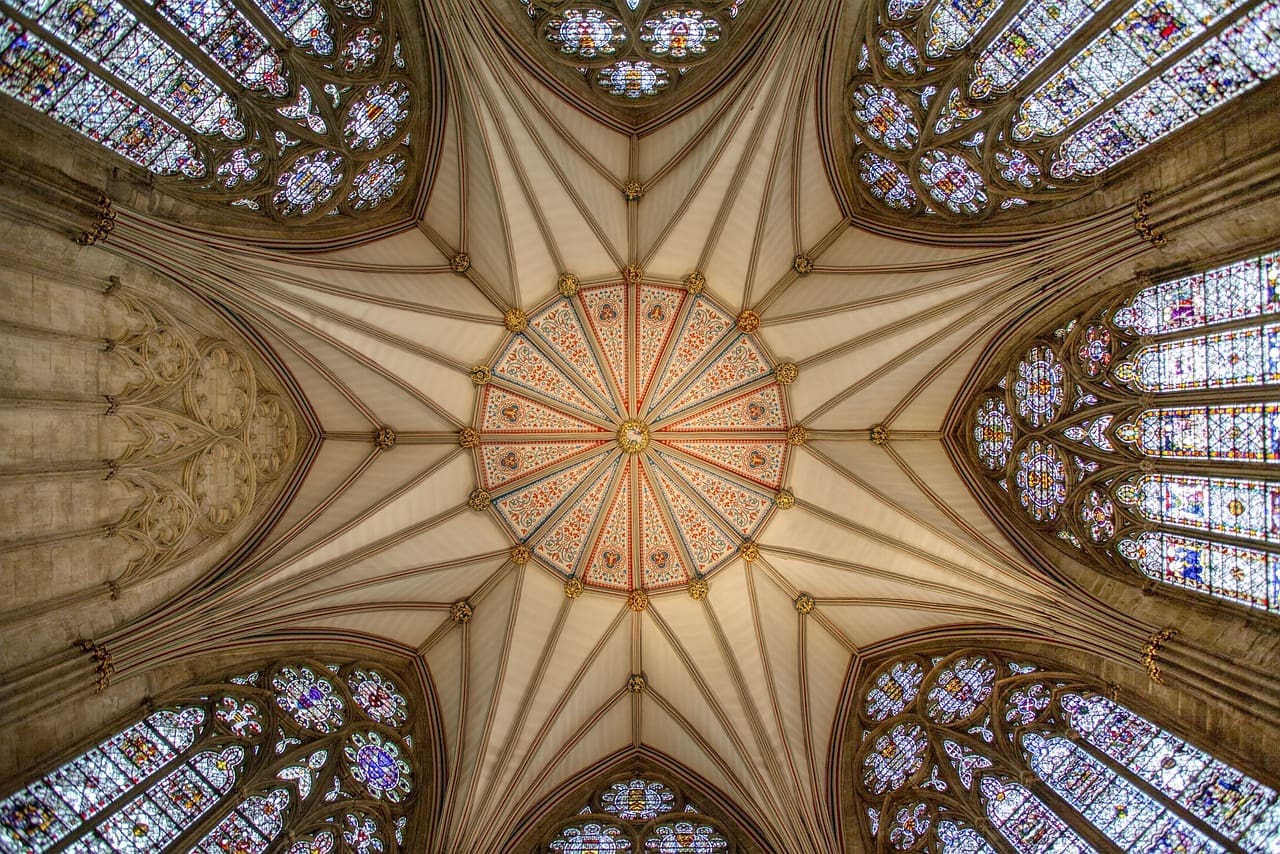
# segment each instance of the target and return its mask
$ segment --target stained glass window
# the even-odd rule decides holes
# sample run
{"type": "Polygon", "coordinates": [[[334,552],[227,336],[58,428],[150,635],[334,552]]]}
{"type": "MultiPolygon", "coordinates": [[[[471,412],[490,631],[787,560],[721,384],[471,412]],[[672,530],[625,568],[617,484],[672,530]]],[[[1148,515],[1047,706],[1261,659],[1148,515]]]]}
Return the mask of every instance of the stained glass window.
{"type": "Polygon", "coordinates": [[[912,654],[892,659],[869,673],[863,683],[858,717],[862,732],[854,768],[878,767],[890,752],[879,733],[911,731],[913,754],[923,757],[907,773],[869,779],[860,772],[853,783],[870,806],[864,830],[872,841],[867,850],[915,850],[970,854],[1010,849],[1027,854],[1105,850],[1208,852],[1225,851],[1270,852],[1280,834],[1280,799],[1276,792],[1098,692],[1091,682],[990,650],[960,650],[939,659],[912,654]],[[901,709],[885,720],[881,686],[902,672],[923,672],[919,686],[904,694],[901,709]],[[948,705],[942,698],[958,697],[963,701],[948,705]]]}
{"type": "Polygon", "coordinates": [[[1280,343],[1280,252],[1165,281],[1142,280],[1118,298],[1105,298],[1021,348],[1012,368],[978,396],[971,410],[972,452],[995,498],[1078,555],[1082,550],[1108,569],[1280,614],[1280,447],[1280,343]]]}
{"type": "Polygon", "coordinates": [[[589,5],[567,4],[546,12],[541,4],[521,0],[550,56],[577,72],[591,85],[624,103],[643,104],[675,88],[688,70],[718,52],[748,0],[703,0],[659,7],[653,0],[609,0],[589,5]]]}
{"type": "Polygon", "coordinates": [[[542,850],[558,854],[645,854],[650,851],[665,854],[729,854],[742,850],[723,829],[722,823],[702,814],[680,787],[667,780],[634,775],[610,780],[597,788],[587,804],[577,802],[571,806],[573,813],[542,846],[542,850]]]}
{"type": "Polygon", "coordinates": [[[1092,179],[1274,76],[1280,66],[1280,5],[1272,0],[1146,0],[1108,5],[1082,0],[1031,0],[1015,5],[993,0],[886,0],[871,7],[856,36],[847,101],[854,184],[880,207],[907,214],[935,214],[956,221],[984,218],[1089,188],[1092,179]]]}
{"type": "Polygon", "coordinates": [[[222,203],[237,211],[286,220],[371,210],[398,194],[403,186],[417,101],[398,50],[401,29],[396,10],[371,0],[355,3],[332,0],[0,0],[0,90],[156,175],[172,180],[173,190],[222,203]],[[371,86],[358,84],[372,77],[381,82],[371,86]]]}
{"type": "Polygon", "coordinates": [[[306,841],[294,843],[289,852],[337,851],[337,832],[354,851],[394,852],[420,783],[409,748],[412,720],[407,699],[382,672],[366,665],[326,665],[290,663],[178,694],[139,721],[0,801],[0,851],[110,851],[146,854],[169,850],[212,852],[262,852],[279,849],[285,828],[306,841]]]}

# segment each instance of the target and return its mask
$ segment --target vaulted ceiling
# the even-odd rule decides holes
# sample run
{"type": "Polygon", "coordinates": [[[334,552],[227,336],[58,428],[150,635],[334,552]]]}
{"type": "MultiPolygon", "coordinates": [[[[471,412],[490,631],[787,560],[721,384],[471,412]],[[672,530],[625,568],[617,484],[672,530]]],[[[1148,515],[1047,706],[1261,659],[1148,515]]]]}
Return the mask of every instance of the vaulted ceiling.
{"type": "Polygon", "coordinates": [[[679,759],[754,816],[776,851],[830,851],[842,848],[828,787],[844,686],[852,657],[945,627],[1000,626],[1013,633],[1055,622],[1066,637],[1088,637],[1107,616],[1079,591],[1032,568],[985,516],[952,463],[942,433],[952,405],[998,327],[1020,315],[1039,275],[1054,265],[1085,265],[1102,247],[1136,255],[1140,241],[1105,221],[1009,245],[929,244],[886,236],[847,220],[829,175],[824,74],[841,4],[796,0],[765,30],[740,71],[639,134],[591,116],[514,62],[484,4],[438,0],[427,11],[445,50],[448,108],[439,162],[417,227],[335,252],[298,254],[191,236],[137,214],[121,218],[118,250],[163,267],[250,321],[282,359],[320,423],[325,439],[297,495],[266,541],[220,581],[154,619],[148,644],[209,651],[231,641],[275,635],[342,636],[419,653],[429,670],[445,730],[447,774],[435,851],[499,851],[521,816],[574,774],[611,754],[642,744],[679,759]],[[510,333],[503,320],[512,308],[532,313],[555,296],[562,272],[577,275],[582,287],[623,282],[627,265],[638,265],[645,285],[683,289],[690,273],[704,273],[707,292],[731,314],[750,309],[762,318],[755,337],[775,359],[796,364],[799,378],[785,387],[787,418],[808,434],[790,448],[785,483],[796,505],[774,511],[756,535],[760,555],[738,553],[708,575],[708,596],[695,600],[684,586],[651,592],[642,610],[622,592],[594,589],[566,597],[566,580],[537,559],[512,561],[514,538],[493,509],[467,504],[479,483],[474,449],[461,447],[459,432],[475,425],[480,394],[471,369],[492,363],[510,333]],[[472,605],[470,621],[455,619],[459,599],[472,605]],[[644,691],[628,690],[631,675],[643,674],[644,691]],[[876,426],[887,428],[889,442],[871,441],[876,426]]]}

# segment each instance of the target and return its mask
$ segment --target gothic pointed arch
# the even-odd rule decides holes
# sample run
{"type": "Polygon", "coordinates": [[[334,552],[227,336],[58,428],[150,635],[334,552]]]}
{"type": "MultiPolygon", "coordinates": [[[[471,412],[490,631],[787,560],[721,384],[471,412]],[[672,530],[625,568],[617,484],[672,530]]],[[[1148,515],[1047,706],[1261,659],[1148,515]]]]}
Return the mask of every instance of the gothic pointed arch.
{"type": "Polygon", "coordinates": [[[688,108],[752,58],[760,41],[780,17],[778,5],[756,0],[687,0],[678,4],[653,0],[485,0],[511,37],[510,43],[535,74],[553,83],[561,94],[589,112],[623,127],[652,126],[670,119],[673,111],[688,108]]]}
{"type": "Polygon", "coordinates": [[[647,852],[690,852],[694,854],[735,854],[762,851],[759,833],[731,800],[668,757],[643,748],[606,759],[568,781],[526,816],[508,850],[522,854],[563,854],[593,852],[601,854],[643,854],[647,852]]]}
{"type": "Polygon", "coordinates": [[[1221,132],[1227,114],[1236,121],[1266,113],[1276,94],[1270,82],[1280,68],[1277,8],[1272,2],[1192,4],[1171,0],[1095,4],[1054,0],[1003,3],[980,0],[885,0],[866,5],[848,4],[839,34],[841,59],[830,73],[834,167],[856,217],[895,228],[939,234],[978,227],[994,235],[1077,217],[1163,186],[1172,174],[1191,179],[1196,169],[1166,169],[1153,176],[1152,158],[1175,155],[1185,164],[1195,138],[1216,134],[1212,149],[1195,148],[1193,159],[1207,169],[1241,158],[1255,147],[1221,132]],[[1084,203],[1062,206],[1107,186],[1111,191],[1084,203]]]}
{"type": "Polygon", "coordinates": [[[431,173],[441,118],[439,82],[432,38],[417,7],[392,0],[219,0],[209,3],[96,0],[52,2],[14,0],[0,5],[0,111],[19,128],[18,151],[7,155],[21,166],[24,147],[66,149],[76,156],[55,158],[67,178],[107,189],[117,204],[178,216],[184,222],[225,232],[299,239],[299,226],[307,225],[307,239],[370,231],[408,220],[419,205],[419,188],[431,173]]]}
{"type": "Polygon", "coordinates": [[[391,852],[417,850],[433,818],[436,751],[433,710],[413,676],[381,661],[296,656],[249,665],[160,694],[100,737],[0,801],[0,846],[7,850],[54,851],[101,850],[149,852],[181,851],[391,852]]]}
{"type": "Polygon", "coordinates": [[[1280,613],[1280,558],[1277,549],[1280,436],[1280,403],[1275,402],[1274,338],[1280,258],[1273,252],[1202,266],[1198,272],[1137,277],[1101,293],[1040,327],[1011,340],[965,408],[957,448],[986,498],[1008,525],[1109,574],[1156,591],[1206,604],[1223,603],[1269,617],[1280,613]]]}
{"type": "Polygon", "coordinates": [[[862,666],[852,696],[839,783],[866,851],[1028,852],[1050,850],[1134,851],[1138,850],[1267,851],[1280,831],[1280,801],[1273,786],[1241,771],[1146,713],[1142,705],[1092,675],[1082,673],[1048,655],[934,642],[881,657],[862,666]]]}

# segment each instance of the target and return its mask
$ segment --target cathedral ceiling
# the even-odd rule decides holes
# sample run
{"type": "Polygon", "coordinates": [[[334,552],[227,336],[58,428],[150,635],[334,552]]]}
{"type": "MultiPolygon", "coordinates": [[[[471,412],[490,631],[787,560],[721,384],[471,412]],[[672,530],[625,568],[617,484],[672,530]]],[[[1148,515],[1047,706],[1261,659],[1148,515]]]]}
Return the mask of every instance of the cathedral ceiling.
{"type": "Polygon", "coordinates": [[[186,652],[264,636],[345,636],[420,655],[428,666],[446,732],[448,775],[438,851],[499,851],[516,821],[574,774],[612,753],[642,744],[683,761],[757,818],[778,850],[836,850],[840,834],[829,812],[826,783],[850,658],[935,629],[999,625],[1017,633],[1055,624],[1068,640],[1095,631],[1097,604],[1032,570],[988,520],[956,472],[942,438],[949,410],[995,329],[1020,315],[1036,275],[1110,249],[1137,251],[1133,233],[1002,247],[933,246],[876,235],[848,223],[831,188],[822,142],[821,33],[833,13],[827,0],[797,0],[760,50],[767,59],[649,132],[627,134],[595,120],[495,51],[485,8],[460,0],[439,0],[429,11],[445,49],[451,96],[438,169],[418,226],[344,251],[293,256],[216,241],[197,243],[143,216],[123,216],[113,245],[180,272],[186,282],[250,318],[296,378],[326,437],[308,476],[270,537],[223,583],[161,616],[134,652],[159,658],[178,636],[186,652]]]}

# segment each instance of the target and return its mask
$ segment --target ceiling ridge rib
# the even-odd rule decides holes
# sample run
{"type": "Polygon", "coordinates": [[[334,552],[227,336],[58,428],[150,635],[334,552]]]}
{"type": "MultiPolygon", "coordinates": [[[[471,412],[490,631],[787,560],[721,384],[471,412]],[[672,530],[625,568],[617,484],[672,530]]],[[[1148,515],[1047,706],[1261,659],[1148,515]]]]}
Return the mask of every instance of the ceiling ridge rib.
{"type": "MultiPolygon", "coordinates": [[[[647,402],[646,413],[662,413],[678,399],[680,394],[695,384],[701,378],[701,374],[717,360],[728,352],[737,341],[746,334],[739,332],[736,327],[730,326],[710,350],[693,365],[686,368],[681,378],[658,399],[652,402],[647,402]]],[[[674,330],[673,341],[679,337],[679,330],[674,330]]],[[[654,379],[661,380],[661,368],[654,379]]],[[[689,300],[691,305],[695,300],[689,300]]],[[[749,341],[751,336],[745,336],[749,341]]]]}
{"type": "MultiPolygon", "coordinates": [[[[493,374],[487,383],[523,397],[549,408],[560,414],[595,425],[603,431],[610,432],[615,428],[612,422],[603,417],[604,413],[589,413],[585,411],[545,396],[539,391],[516,383],[498,374],[493,374]]],[[[509,434],[485,431],[484,435],[504,436],[509,434]]]]}
{"type": "MultiPolygon", "coordinates": [[[[589,564],[601,537],[612,508],[612,502],[602,499],[585,538],[583,549],[579,557],[574,576],[581,581],[590,567],[589,564]]],[[[632,460],[622,458],[616,472],[611,476],[610,483],[605,491],[604,496],[615,496],[623,480],[631,477],[632,460]]]]}
{"type": "MultiPolygon", "coordinates": [[[[551,256],[557,270],[564,271],[566,267],[564,260],[541,205],[533,188],[523,164],[518,156],[505,120],[495,105],[493,93],[482,86],[479,93],[483,99],[496,128],[510,167],[514,170],[525,200],[530,207],[546,248],[551,256]]],[[[519,287],[515,286],[517,305],[521,304],[519,287]]],[[[521,109],[520,103],[511,103],[512,108],[519,113],[521,109]]],[[[532,136],[527,124],[522,122],[526,127],[526,131],[532,136]]],[[[513,249],[512,265],[515,261],[513,249]]],[[[512,266],[513,273],[517,268],[512,266]]]]}
{"type": "MultiPolygon", "coordinates": [[[[695,466],[707,466],[706,461],[701,460],[685,451],[668,444],[668,441],[684,440],[686,435],[690,441],[697,441],[703,438],[703,434],[691,433],[669,437],[665,440],[659,436],[655,436],[655,441],[662,446],[657,453],[673,456],[695,466]]],[[[758,493],[774,491],[758,482],[753,481],[730,469],[717,467],[713,475],[745,490],[758,493]]],[[[784,442],[787,434],[780,431],[772,434],[749,435],[741,437],[742,441],[763,441],[773,440],[784,442]]],[[[714,437],[732,441],[740,437],[733,436],[729,437],[714,437]]],[[[688,482],[686,477],[678,472],[680,481],[688,482]]],[[[665,471],[672,472],[671,466],[664,465],[665,471]]]]}
{"type": "MultiPolygon", "coordinates": [[[[496,308],[499,315],[512,307],[500,293],[474,267],[470,266],[460,274],[449,268],[453,275],[463,275],[479,293],[496,308]]],[[[417,229],[424,234],[442,256],[452,259],[456,250],[423,219],[416,224],[417,229]]],[[[456,249],[465,256],[465,242],[456,249]]]]}
{"type": "MultiPolygon", "coordinates": [[[[588,397],[606,418],[624,418],[625,414],[614,411],[613,401],[606,399],[585,374],[579,371],[558,353],[552,343],[540,332],[531,326],[523,333],[543,355],[550,359],[571,379],[576,377],[581,382],[575,383],[576,389],[588,397]]],[[[611,371],[603,353],[598,352],[591,340],[594,336],[594,331],[589,325],[581,323],[581,319],[571,305],[590,350],[595,357],[601,378],[608,384],[611,371]]],[[[569,299],[568,303],[572,304],[573,300],[569,299]]]]}
{"type": "MultiPolygon", "coordinates": [[[[288,272],[269,268],[262,265],[253,265],[254,271],[263,275],[280,281],[284,284],[339,297],[361,303],[408,312],[479,324],[502,325],[502,320],[492,315],[482,315],[413,302],[349,288],[288,272]]],[[[412,273],[416,276],[430,275],[445,277],[451,282],[458,276],[448,266],[425,272],[412,273]]],[[[366,275],[387,275],[387,272],[367,272],[366,275]]],[[[401,273],[399,268],[391,267],[391,273],[401,273]]],[[[248,272],[251,267],[247,262],[243,272],[248,272]]]]}
{"type": "MultiPolygon", "coordinates": [[[[538,665],[532,673],[533,677],[528,684],[519,704],[517,716],[510,730],[513,734],[521,732],[530,713],[533,699],[545,678],[552,653],[559,644],[573,600],[563,597],[554,622],[543,646],[538,665]]],[[[507,738],[496,762],[493,773],[482,794],[478,806],[481,814],[486,812],[505,773],[516,745],[516,738],[507,738]]]]}
{"type": "MultiPolygon", "coordinates": [[[[648,484],[649,493],[659,515],[659,523],[663,525],[669,539],[677,548],[690,573],[696,575],[698,565],[682,532],[676,521],[667,501],[648,471],[648,465],[653,465],[651,460],[646,460],[647,466],[636,466],[641,473],[638,477],[648,484]]],[[[644,523],[642,510],[632,519],[639,519],[643,534],[644,523]]],[[[633,571],[642,572],[642,564],[638,562],[633,571]]],[[[643,559],[643,548],[638,546],[637,551],[643,559]]],[[[643,587],[643,574],[639,578],[640,584],[634,586],[643,587]]]]}
{"type": "MultiPolygon", "coordinates": [[[[532,767],[531,763],[534,757],[590,668],[600,660],[600,654],[631,610],[626,604],[622,604],[611,621],[604,630],[577,670],[569,680],[557,701],[552,707],[517,765],[518,772],[507,782],[506,789],[500,793],[500,802],[506,802],[515,796],[515,790],[532,767]]],[[[566,600],[572,603],[579,600],[566,600]]]]}
{"type": "MultiPolygon", "coordinates": [[[[727,389],[686,408],[651,422],[650,426],[652,430],[663,430],[670,425],[696,416],[710,408],[718,406],[735,397],[749,394],[768,387],[777,381],[772,365],[769,373],[741,385],[727,389]]],[[[682,392],[693,386],[699,377],[695,376],[688,381],[683,381],[659,402],[659,406],[666,404],[682,392]]],[[[718,353],[714,354],[716,358],[725,354],[739,338],[733,335],[729,345],[718,353]]],[[[727,435],[731,431],[690,431],[687,435],[692,438],[698,433],[709,432],[717,432],[727,435]]],[[[767,430],[753,431],[758,434],[771,433],[767,430]]],[[[732,435],[747,437],[753,434],[745,433],[732,435]]],[[[779,435],[785,438],[785,432],[778,432],[779,435]]]]}
{"type": "MultiPolygon", "coordinates": [[[[952,533],[929,523],[920,516],[882,495],[882,500],[900,514],[915,523],[930,528],[933,532],[975,559],[980,561],[1002,575],[1012,578],[1022,578],[1022,572],[1014,557],[982,537],[978,537],[979,542],[1000,559],[1000,563],[989,563],[988,557],[952,533]]],[[[881,495],[876,489],[835,460],[817,448],[806,445],[806,450],[818,460],[834,470],[856,487],[871,494],[881,495]]]]}
{"type": "Polygon", "coordinates": [[[750,810],[757,821],[769,827],[773,836],[778,839],[784,839],[790,836],[790,832],[775,824],[774,813],[760,807],[760,792],[750,790],[745,786],[741,776],[728,764],[724,758],[702,735],[697,728],[657,687],[647,687],[645,693],[685,734],[701,750],[704,755],[720,772],[727,783],[737,790],[741,808],[750,810]]]}
{"type": "MultiPolygon", "coordinates": [[[[722,661],[728,670],[729,680],[734,686],[771,784],[770,789],[776,799],[785,806],[784,816],[796,835],[802,838],[807,834],[807,823],[804,816],[794,809],[793,799],[782,797],[788,791],[783,770],[779,767],[775,753],[775,747],[765,724],[746,684],[745,676],[714,609],[708,598],[701,601],[703,615],[711,629],[722,661]]],[[[786,732],[777,732],[778,736],[785,742],[786,732]]]]}
{"type": "Polygon", "coordinates": [[[686,292],[686,296],[682,299],[677,316],[671,325],[655,358],[655,366],[645,382],[644,394],[639,397],[636,408],[637,417],[642,418],[654,409],[650,402],[669,362],[673,355],[672,351],[682,332],[694,304],[698,302],[697,297],[686,292]]]}
{"type": "Polygon", "coordinates": [[[796,665],[803,748],[807,772],[807,781],[815,808],[815,817],[828,839],[835,838],[836,833],[828,811],[822,808],[825,802],[822,787],[819,782],[820,771],[814,746],[812,709],[811,705],[808,664],[809,660],[807,623],[805,616],[796,612],[797,636],[797,660],[796,665]]]}
{"type": "MultiPolygon", "coordinates": [[[[378,501],[333,531],[297,552],[283,556],[281,562],[270,566],[263,566],[264,572],[277,569],[282,565],[295,562],[335,542],[370,519],[380,511],[419,487],[462,453],[460,447],[433,463],[415,477],[406,482],[390,495],[378,501]]],[[[302,586],[324,576],[317,567],[281,582],[275,590],[287,590],[302,586]]],[[[209,600],[216,604],[220,599],[231,595],[227,593],[209,600]]],[[[255,568],[266,563],[266,558],[261,564],[255,564],[255,568]]]]}
{"type": "MultiPolygon", "coordinates": [[[[601,245],[614,261],[618,269],[622,269],[626,262],[593,213],[590,206],[586,205],[557,160],[547,148],[545,142],[534,127],[530,118],[522,107],[525,102],[517,101],[511,103],[512,109],[519,119],[543,158],[544,164],[551,168],[562,187],[584,220],[595,234],[601,245]]],[[[571,135],[557,122],[553,122],[553,130],[563,140],[571,139],[571,135]]],[[[621,194],[622,180],[611,179],[621,194]]],[[[500,47],[491,55],[496,56],[502,52],[500,47]]],[[[589,158],[588,163],[595,166],[589,158]]]]}
{"type": "Polygon", "coordinates": [[[585,474],[581,480],[561,502],[559,508],[550,514],[527,535],[522,542],[527,544],[535,541],[546,531],[551,529],[572,510],[574,505],[596,482],[601,475],[620,458],[623,453],[616,445],[612,448],[595,449],[600,455],[600,461],[585,474]]]}
{"type": "Polygon", "coordinates": [[[370,578],[348,583],[340,586],[306,594],[293,600],[287,600],[284,604],[290,604],[333,595],[390,584],[420,575],[424,575],[492,560],[506,554],[508,550],[503,550],[430,564],[410,567],[370,578]]]}
{"type": "MultiPolygon", "coordinates": [[[[772,304],[785,293],[786,289],[801,276],[793,267],[784,272],[757,303],[755,309],[759,314],[764,315],[772,304]]],[[[851,224],[851,220],[846,218],[840,220],[823,236],[819,242],[809,249],[801,248],[797,250],[797,257],[803,255],[816,262],[825,250],[835,243],[838,238],[846,232],[851,224]]]]}
{"type": "MultiPolygon", "coordinates": [[[[238,627],[252,622],[252,614],[272,606],[260,604],[269,600],[270,591],[264,587],[253,596],[244,596],[231,607],[226,609],[217,607],[201,611],[201,619],[192,620],[197,628],[189,626],[183,632],[184,641],[209,636],[226,636],[238,627]]],[[[323,564],[312,573],[312,579],[339,571],[357,563],[381,551],[389,541],[392,546],[410,539],[463,512],[465,505],[443,513],[405,529],[366,547],[323,564]]],[[[156,638],[148,646],[158,644],[165,639],[156,638]]]]}
{"type": "Polygon", "coordinates": [[[517,571],[514,575],[514,583],[508,609],[508,615],[502,641],[499,662],[494,674],[492,693],[485,716],[480,741],[476,750],[477,761],[470,766],[470,773],[459,821],[460,829],[468,826],[484,767],[483,759],[488,753],[488,749],[506,682],[508,669],[510,665],[513,639],[516,627],[523,585],[526,573],[517,571]]]}
{"type": "MultiPolygon", "coordinates": [[[[743,573],[757,649],[765,678],[765,682],[776,728],[786,760],[791,783],[795,786],[796,802],[803,805],[802,826],[809,832],[811,844],[817,845],[818,840],[814,837],[809,825],[821,821],[816,814],[822,811],[814,808],[820,802],[816,797],[811,801],[805,801],[805,788],[798,769],[789,731],[785,723],[779,696],[779,690],[768,649],[753,570],[750,564],[745,564],[743,573]]],[[[709,606],[707,600],[703,600],[705,605],[709,606]]]]}
{"type": "MultiPolygon", "coordinates": [[[[816,620],[838,644],[844,647],[849,654],[855,656],[859,654],[860,650],[859,646],[851,639],[823,613],[820,608],[815,607],[807,616],[816,620]]],[[[776,587],[794,601],[801,594],[800,590],[793,585],[763,556],[752,565],[759,567],[776,587]]],[[[802,624],[805,615],[801,615],[797,612],[801,619],[802,624]]]]}
{"type": "Polygon", "coordinates": [[[778,815],[784,815],[785,811],[776,800],[775,794],[761,775],[748,748],[731,722],[727,713],[693,661],[692,656],[652,602],[646,612],[653,621],[681,663],[721,727],[723,733],[743,760],[748,774],[754,781],[760,795],[770,802],[769,807],[778,815]]]}
{"type": "MultiPolygon", "coordinates": [[[[940,343],[938,337],[926,337],[885,361],[846,388],[838,392],[801,419],[801,423],[816,420],[853,395],[874,384],[903,365],[940,343]]],[[[976,320],[984,320],[983,328],[989,330],[993,321],[989,309],[986,305],[981,305],[965,313],[948,327],[948,334],[971,324],[976,320]]],[[[842,349],[849,351],[856,349],[856,345],[842,349]]]]}
{"type": "MultiPolygon", "coordinates": [[[[592,457],[606,454],[609,450],[605,445],[607,437],[601,434],[585,434],[591,437],[583,440],[594,444],[519,477],[485,489],[495,496],[503,496],[519,491],[540,480],[559,474],[592,457]]],[[[554,433],[537,438],[537,443],[562,444],[561,440],[554,438],[554,433]]],[[[503,441],[493,442],[482,441],[479,447],[490,446],[501,446],[513,443],[503,437],[503,441]]]]}

